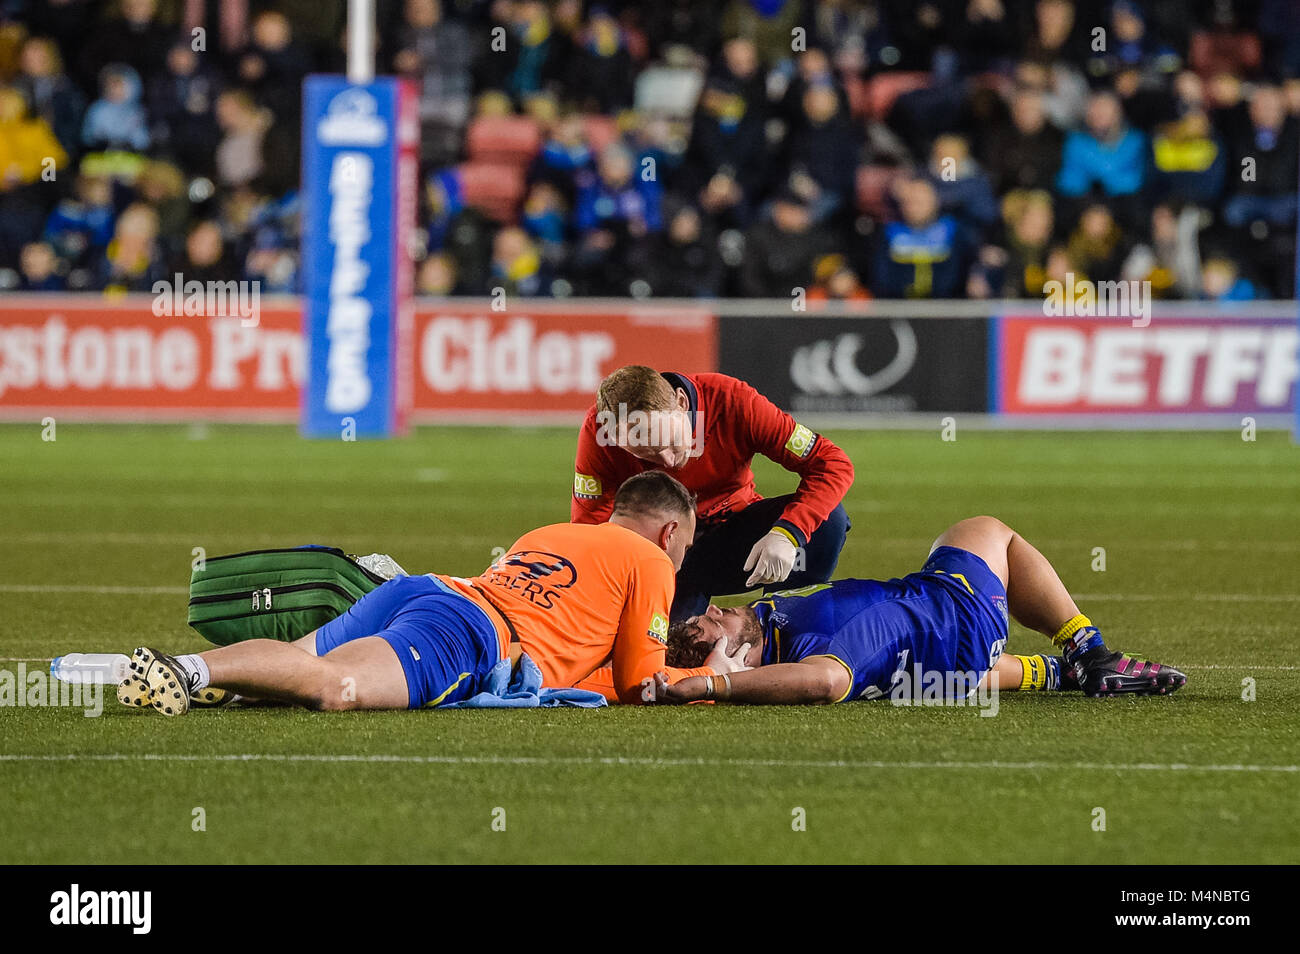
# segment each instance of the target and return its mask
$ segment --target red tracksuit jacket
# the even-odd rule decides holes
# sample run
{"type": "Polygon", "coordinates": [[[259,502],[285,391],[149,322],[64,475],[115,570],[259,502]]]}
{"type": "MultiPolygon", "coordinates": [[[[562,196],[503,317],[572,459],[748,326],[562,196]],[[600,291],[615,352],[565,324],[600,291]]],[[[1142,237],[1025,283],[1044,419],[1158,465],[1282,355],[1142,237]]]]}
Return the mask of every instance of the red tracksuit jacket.
{"type": "MultiPolygon", "coordinates": [[[[763,498],[756,490],[750,462],[760,453],[800,476],[800,485],[776,525],[790,534],[801,547],[844,497],[853,482],[854,472],[850,458],[834,443],[800,424],[743,381],[717,373],[691,375],[664,373],[671,386],[685,390],[689,398],[691,419],[703,427],[702,454],[670,473],[698,496],[698,518],[702,521],[717,520],[763,498]]],[[[600,523],[609,518],[617,488],[628,478],[656,466],[618,447],[598,442],[597,414],[594,405],[587,414],[578,439],[571,513],[572,523],[600,523]]]]}

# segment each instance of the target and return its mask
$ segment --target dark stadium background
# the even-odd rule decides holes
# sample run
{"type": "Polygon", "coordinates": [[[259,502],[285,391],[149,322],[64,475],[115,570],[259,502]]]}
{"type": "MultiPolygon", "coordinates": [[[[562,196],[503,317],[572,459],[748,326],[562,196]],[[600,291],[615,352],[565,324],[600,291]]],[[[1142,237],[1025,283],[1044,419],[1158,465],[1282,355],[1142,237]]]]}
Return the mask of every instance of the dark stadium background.
{"type": "MultiPolygon", "coordinates": [[[[377,69],[420,81],[422,194],[416,294],[586,295],[788,297],[795,286],[816,298],[1038,297],[1044,277],[1148,279],[1157,298],[1231,300],[1292,296],[1300,95],[1300,6],[1290,0],[751,0],[582,3],[578,0],[378,0],[377,69]],[[887,254],[892,243],[951,249],[923,275],[887,254]],[[1127,157],[1121,174],[1096,162],[1101,140],[1127,157]],[[495,27],[505,29],[505,52],[492,49],[495,27]],[[1240,175],[1245,157],[1256,161],[1252,182],[1240,175]]],[[[142,291],[176,270],[200,280],[259,279],[263,292],[299,290],[296,205],[302,80],[309,72],[344,71],[345,2],[315,0],[0,0],[0,289],[142,291]],[[40,179],[42,157],[58,159],[57,187],[40,179]],[[203,51],[192,52],[194,28],[203,29],[203,51]]]]}

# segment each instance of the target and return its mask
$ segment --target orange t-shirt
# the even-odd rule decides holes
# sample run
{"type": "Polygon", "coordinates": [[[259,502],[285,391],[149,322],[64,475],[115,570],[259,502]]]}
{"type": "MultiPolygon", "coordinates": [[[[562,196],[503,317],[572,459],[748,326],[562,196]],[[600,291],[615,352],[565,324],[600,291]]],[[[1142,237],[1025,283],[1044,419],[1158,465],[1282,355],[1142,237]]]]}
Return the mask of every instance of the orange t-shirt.
{"type": "Polygon", "coordinates": [[[612,523],[594,524],[563,523],[543,527],[525,534],[481,575],[471,579],[443,576],[438,577],[486,608],[504,643],[511,640],[507,619],[523,649],[542,670],[544,685],[554,688],[572,687],[603,665],[612,663],[614,689],[621,703],[641,703],[641,681],[663,670],[671,681],[713,673],[710,668],[680,669],[665,667],[668,615],[674,594],[675,574],[671,559],[653,543],[633,531],[612,523]]]}

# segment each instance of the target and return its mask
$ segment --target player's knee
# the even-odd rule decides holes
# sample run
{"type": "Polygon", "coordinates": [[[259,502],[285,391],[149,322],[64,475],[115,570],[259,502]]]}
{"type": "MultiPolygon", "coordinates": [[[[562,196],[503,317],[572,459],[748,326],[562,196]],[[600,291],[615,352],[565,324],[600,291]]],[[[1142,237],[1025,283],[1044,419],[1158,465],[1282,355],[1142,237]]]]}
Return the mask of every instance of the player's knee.
{"type": "Polygon", "coordinates": [[[988,515],[982,515],[965,519],[951,526],[935,540],[933,547],[950,546],[974,552],[987,561],[1004,562],[1004,558],[997,555],[1004,554],[1014,535],[1013,531],[999,519],[988,515]]]}
{"type": "Polygon", "coordinates": [[[988,539],[999,538],[1009,540],[1012,534],[1012,529],[999,519],[989,515],[981,515],[963,520],[951,527],[949,533],[956,531],[966,535],[977,535],[988,539]]]}
{"type": "Polygon", "coordinates": [[[981,530],[990,533],[1004,535],[1008,536],[1012,533],[1011,528],[998,518],[988,515],[982,515],[972,519],[981,530]]]}

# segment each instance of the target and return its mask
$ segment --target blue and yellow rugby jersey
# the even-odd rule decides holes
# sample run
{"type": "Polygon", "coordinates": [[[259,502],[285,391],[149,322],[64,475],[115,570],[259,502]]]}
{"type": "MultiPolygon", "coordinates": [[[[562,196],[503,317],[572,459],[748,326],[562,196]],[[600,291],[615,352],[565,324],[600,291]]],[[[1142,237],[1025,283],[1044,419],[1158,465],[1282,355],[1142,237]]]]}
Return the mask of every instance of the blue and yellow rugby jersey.
{"type": "Polygon", "coordinates": [[[774,593],[752,604],[765,637],[762,664],[795,662],[818,654],[834,657],[851,673],[852,683],[842,700],[889,695],[894,679],[905,670],[981,675],[995,664],[1007,637],[1006,592],[999,578],[974,553],[950,547],[937,548],[920,572],[887,581],[847,579],[774,593]]]}

